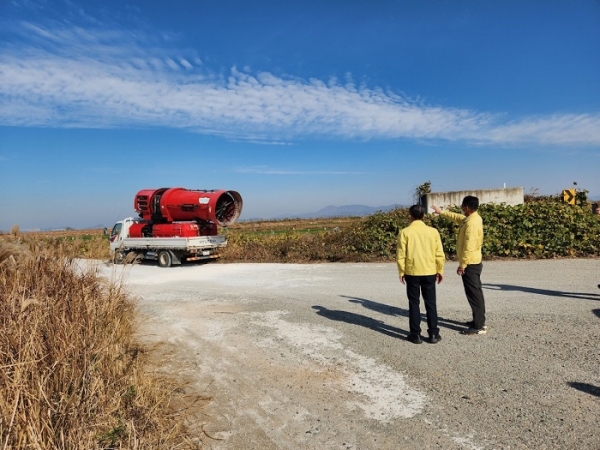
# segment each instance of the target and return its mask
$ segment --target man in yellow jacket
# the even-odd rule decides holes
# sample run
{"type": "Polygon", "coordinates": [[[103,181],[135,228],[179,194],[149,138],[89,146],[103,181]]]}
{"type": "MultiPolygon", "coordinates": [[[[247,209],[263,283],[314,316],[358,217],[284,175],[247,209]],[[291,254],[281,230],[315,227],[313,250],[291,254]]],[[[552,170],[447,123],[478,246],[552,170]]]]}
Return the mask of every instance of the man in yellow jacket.
{"type": "Polygon", "coordinates": [[[485,302],[481,284],[482,262],[483,228],[483,222],[481,217],[478,213],[479,201],[476,196],[467,196],[463,199],[461,207],[463,214],[454,213],[450,211],[442,211],[438,206],[431,206],[435,213],[443,216],[459,225],[456,248],[459,265],[456,273],[462,277],[463,284],[466,296],[472,310],[472,320],[465,323],[468,328],[461,333],[467,335],[475,335],[484,334],[488,331],[485,322],[485,302]]]}
{"type": "Polygon", "coordinates": [[[420,296],[422,295],[426,309],[429,338],[429,342],[435,344],[441,340],[438,325],[435,282],[442,283],[445,257],[439,232],[434,228],[426,225],[422,220],[425,213],[424,207],[420,205],[414,205],[409,208],[409,213],[411,222],[409,226],[401,230],[398,238],[397,251],[397,262],[401,284],[406,284],[406,290],[409,303],[409,322],[410,332],[407,339],[416,344],[422,343],[421,332],[420,296]]]}

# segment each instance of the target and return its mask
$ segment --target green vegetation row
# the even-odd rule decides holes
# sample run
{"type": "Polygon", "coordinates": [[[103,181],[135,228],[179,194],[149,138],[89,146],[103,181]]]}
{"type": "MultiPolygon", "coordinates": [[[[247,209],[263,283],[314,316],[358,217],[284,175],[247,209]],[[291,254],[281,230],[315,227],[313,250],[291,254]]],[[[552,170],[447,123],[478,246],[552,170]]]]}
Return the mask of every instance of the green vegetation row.
{"type": "MultiPolygon", "coordinates": [[[[479,211],[484,221],[485,236],[483,250],[484,258],[533,258],[540,259],[564,257],[592,257],[600,255],[600,217],[592,215],[590,206],[583,202],[577,205],[568,205],[553,197],[544,197],[529,201],[524,204],[515,206],[486,204],[481,206],[479,211]]],[[[400,229],[409,224],[407,209],[398,209],[387,212],[378,212],[343,228],[312,233],[295,230],[287,230],[276,235],[261,235],[239,232],[234,229],[228,231],[228,246],[223,253],[224,261],[289,262],[348,262],[391,261],[395,259],[397,237],[400,229]]],[[[440,231],[447,258],[453,258],[456,252],[456,226],[444,217],[429,215],[423,220],[440,231]]]]}

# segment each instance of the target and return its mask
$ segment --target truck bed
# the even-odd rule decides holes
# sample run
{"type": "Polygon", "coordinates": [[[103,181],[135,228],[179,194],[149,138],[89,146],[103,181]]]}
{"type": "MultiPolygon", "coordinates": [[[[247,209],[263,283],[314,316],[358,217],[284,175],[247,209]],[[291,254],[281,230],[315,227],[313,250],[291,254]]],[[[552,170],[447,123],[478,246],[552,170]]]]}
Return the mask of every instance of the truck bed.
{"type": "Polygon", "coordinates": [[[214,248],[225,246],[227,242],[226,237],[222,235],[214,236],[198,236],[185,238],[183,237],[159,238],[127,238],[117,241],[111,243],[111,249],[148,249],[146,250],[155,249],[186,250],[214,248]]]}

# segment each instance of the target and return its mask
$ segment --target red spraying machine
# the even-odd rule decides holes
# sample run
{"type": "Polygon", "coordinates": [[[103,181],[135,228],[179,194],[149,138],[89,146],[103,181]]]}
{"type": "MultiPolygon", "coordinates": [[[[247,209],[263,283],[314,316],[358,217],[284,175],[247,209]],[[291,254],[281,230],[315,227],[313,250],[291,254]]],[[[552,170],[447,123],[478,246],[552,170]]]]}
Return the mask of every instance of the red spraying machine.
{"type": "Polygon", "coordinates": [[[227,226],[235,223],[241,213],[243,202],[239,192],[228,190],[191,190],[178,187],[174,188],[146,189],[138,192],[134,199],[134,208],[143,221],[132,224],[129,230],[129,237],[178,237],[211,236],[217,235],[218,226],[227,226]]]}

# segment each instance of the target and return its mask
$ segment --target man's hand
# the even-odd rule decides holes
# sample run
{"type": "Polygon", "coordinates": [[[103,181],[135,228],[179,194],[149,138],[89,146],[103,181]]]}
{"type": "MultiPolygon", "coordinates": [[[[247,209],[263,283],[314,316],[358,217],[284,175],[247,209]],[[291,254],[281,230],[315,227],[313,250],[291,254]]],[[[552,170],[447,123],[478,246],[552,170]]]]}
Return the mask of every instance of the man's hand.
{"type": "Polygon", "coordinates": [[[441,209],[437,206],[433,205],[432,208],[433,209],[435,214],[441,214],[441,209]]]}
{"type": "Polygon", "coordinates": [[[459,266],[457,270],[457,274],[460,276],[464,275],[465,269],[459,266]]]}
{"type": "Polygon", "coordinates": [[[436,276],[437,283],[440,284],[443,280],[443,275],[439,273],[437,273],[436,276]]]}
{"type": "Polygon", "coordinates": [[[401,283],[404,284],[405,284],[405,278],[403,275],[399,277],[401,283]]]}

